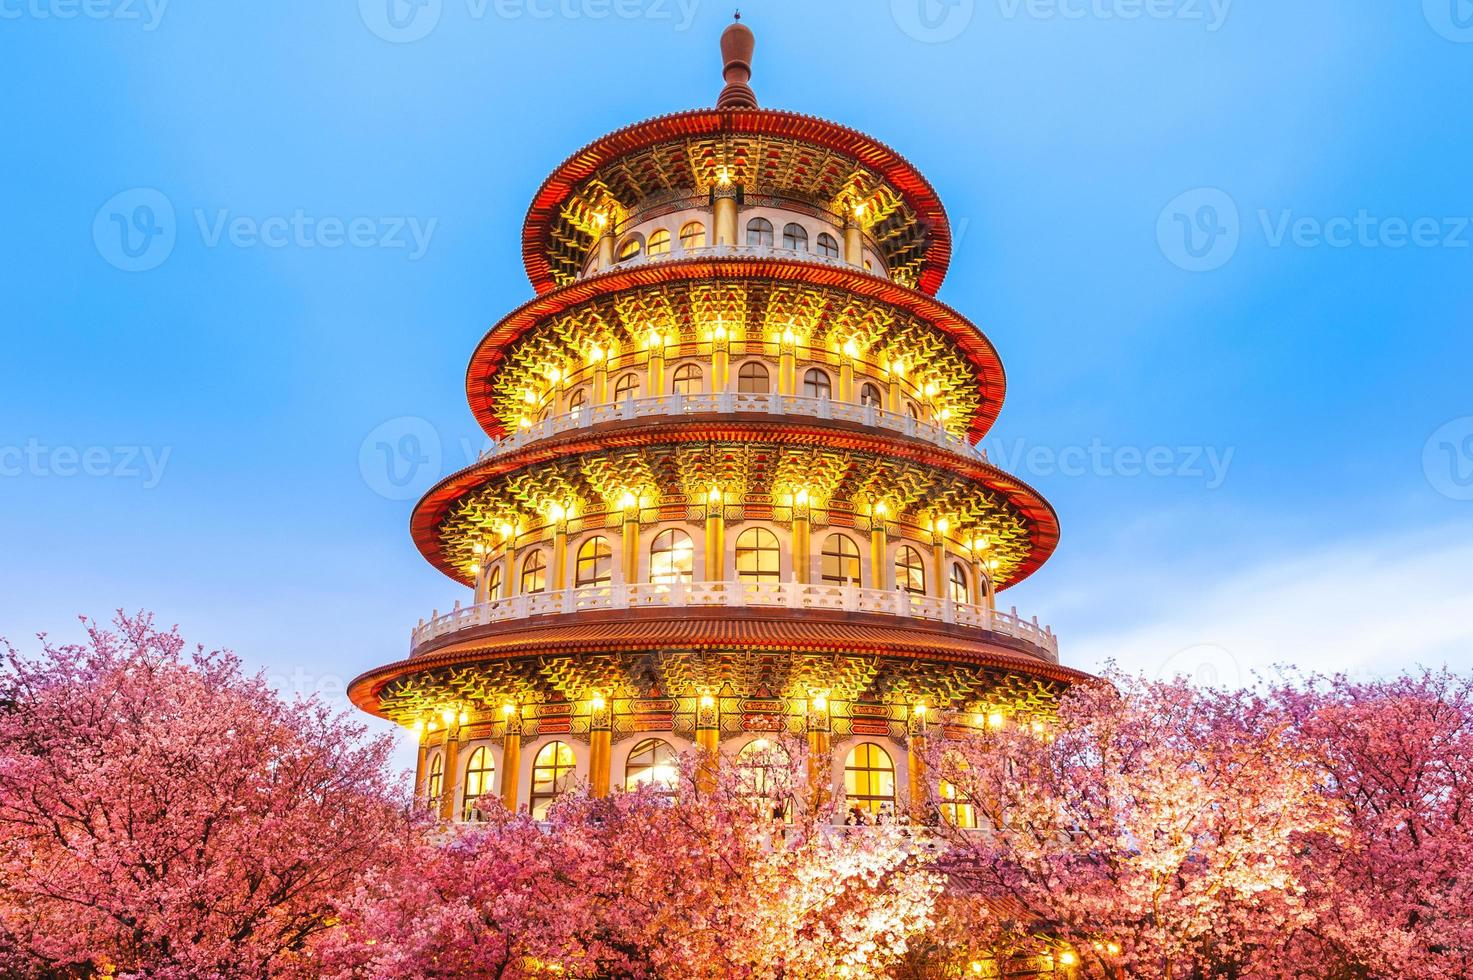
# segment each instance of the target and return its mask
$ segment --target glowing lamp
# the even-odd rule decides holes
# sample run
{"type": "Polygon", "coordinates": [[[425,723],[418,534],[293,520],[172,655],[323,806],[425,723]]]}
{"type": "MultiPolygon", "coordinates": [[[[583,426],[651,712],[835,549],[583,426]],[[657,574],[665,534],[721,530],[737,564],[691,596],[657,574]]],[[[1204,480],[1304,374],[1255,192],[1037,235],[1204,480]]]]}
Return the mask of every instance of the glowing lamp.
{"type": "Polygon", "coordinates": [[[591,706],[593,710],[600,711],[604,709],[607,703],[601,694],[595,694],[591,699],[591,706]]]}
{"type": "Polygon", "coordinates": [[[1059,963],[1067,967],[1077,964],[1077,956],[1071,951],[1065,950],[1059,954],[1059,963]]]}
{"type": "Polygon", "coordinates": [[[812,701],[812,705],[816,710],[823,711],[827,709],[827,700],[825,696],[821,694],[813,696],[812,701]]]}
{"type": "Polygon", "coordinates": [[[499,526],[499,531],[503,538],[508,538],[512,536],[514,529],[512,525],[508,523],[504,523],[499,526]]]}
{"type": "Polygon", "coordinates": [[[622,508],[626,510],[630,510],[635,509],[638,505],[638,500],[633,493],[626,492],[621,499],[620,503],[622,508]]]}
{"type": "Polygon", "coordinates": [[[1003,726],[1006,720],[1004,715],[1000,712],[995,711],[988,714],[986,719],[988,727],[995,728],[999,728],[1003,726]]]}
{"type": "Polygon", "coordinates": [[[504,716],[510,717],[516,710],[516,706],[510,703],[502,705],[502,712],[504,716]]]}
{"type": "Polygon", "coordinates": [[[844,343],[843,347],[843,351],[846,356],[852,359],[858,357],[858,347],[852,339],[844,343]]]}
{"type": "Polygon", "coordinates": [[[888,508],[884,501],[877,501],[873,507],[873,512],[876,516],[883,517],[888,513],[888,508]]]}
{"type": "Polygon", "coordinates": [[[799,489],[794,496],[794,503],[799,506],[806,506],[809,502],[809,492],[805,489],[799,489]]]}
{"type": "Polygon", "coordinates": [[[701,708],[710,708],[715,705],[715,701],[713,697],[709,695],[701,695],[699,702],[701,708]]]}
{"type": "Polygon", "coordinates": [[[714,504],[722,502],[722,494],[719,488],[713,486],[708,493],[708,501],[714,504]]]}
{"type": "Polygon", "coordinates": [[[949,520],[943,517],[938,519],[935,524],[936,531],[944,536],[949,530],[949,520]]]}
{"type": "Polygon", "coordinates": [[[455,712],[448,708],[443,710],[442,709],[441,717],[443,722],[447,727],[453,723],[455,719],[455,712]]]}
{"type": "Polygon", "coordinates": [[[924,703],[920,703],[914,706],[914,712],[917,717],[923,717],[927,711],[927,707],[924,703]]]}

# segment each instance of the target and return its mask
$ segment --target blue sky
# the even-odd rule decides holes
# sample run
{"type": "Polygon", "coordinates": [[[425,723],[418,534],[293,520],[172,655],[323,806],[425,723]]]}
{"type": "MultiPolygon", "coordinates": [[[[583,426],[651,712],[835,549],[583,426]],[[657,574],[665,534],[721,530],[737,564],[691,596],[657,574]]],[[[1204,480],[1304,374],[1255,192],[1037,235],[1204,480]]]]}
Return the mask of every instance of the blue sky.
{"type": "MultiPolygon", "coordinates": [[[[1381,673],[1420,663],[1473,667],[1473,330],[1473,182],[1469,182],[1473,9],[1466,0],[1355,4],[1325,0],[918,0],[782,3],[743,4],[758,41],[754,87],[762,104],[838,119],[897,147],[931,178],[953,216],[957,249],[941,297],[982,324],[1005,357],[1010,393],[988,450],[1043,491],[1059,509],[1064,537],[1055,559],[1003,599],[1055,625],[1069,663],[1238,679],[1274,663],[1381,673]]],[[[517,238],[529,197],[552,166],[592,138],[639,118],[713,103],[720,84],[716,39],[732,7],[695,0],[395,0],[223,3],[151,0],[0,0],[0,184],[6,228],[0,242],[0,633],[25,644],[36,631],[75,636],[74,616],[146,607],[205,643],[231,646],[288,688],[333,693],[363,668],[403,656],[412,622],[461,595],[410,546],[407,496],[462,464],[478,440],[461,387],[469,352],[492,321],[530,296],[517,238]],[[373,447],[409,435],[428,459],[401,490],[373,447]],[[136,219],[127,253],[112,214],[136,219]]]]}

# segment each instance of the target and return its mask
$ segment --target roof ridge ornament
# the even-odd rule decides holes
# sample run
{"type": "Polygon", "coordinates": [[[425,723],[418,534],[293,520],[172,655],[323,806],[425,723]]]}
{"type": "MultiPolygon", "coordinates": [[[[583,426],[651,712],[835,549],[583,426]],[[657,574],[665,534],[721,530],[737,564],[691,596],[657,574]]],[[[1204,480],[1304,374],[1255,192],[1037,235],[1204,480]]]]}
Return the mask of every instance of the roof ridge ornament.
{"type": "Polygon", "coordinates": [[[758,106],[755,95],[748,83],[751,77],[751,62],[755,47],[755,38],[752,31],[741,22],[741,16],[738,9],[732,24],[721,34],[720,43],[723,60],[723,76],[726,83],[716,103],[718,109],[754,109],[758,106]]]}

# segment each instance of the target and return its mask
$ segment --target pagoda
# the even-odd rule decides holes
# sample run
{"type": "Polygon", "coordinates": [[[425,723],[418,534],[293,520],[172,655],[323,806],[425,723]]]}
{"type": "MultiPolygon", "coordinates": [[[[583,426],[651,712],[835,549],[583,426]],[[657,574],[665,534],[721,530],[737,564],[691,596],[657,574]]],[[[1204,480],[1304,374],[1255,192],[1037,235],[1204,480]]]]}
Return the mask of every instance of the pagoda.
{"type": "Polygon", "coordinates": [[[418,732],[417,793],[447,819],[474,819],[482,796],[541,817],[557,795],[583,784],[595,795],[674,778],[677,755],[693,747],[722,764],[753,764],[784,733],[807,738],[815,790],[847,794],[848,807],[897,815],[948,796],[927,780],[922,752],[928,717],[963,725],[1032,724],[1081,673],[1059,665],[1056,636],[1036,620],[998,606],[998,593],[1040,568],[1058,542],[1057,515],[1038,492],[991,464],[977,445],[999,414],[1006,384],[997,350],[978,327],[936,299],[952,251],[948,220],[935,190],[907,160],[869,136],[808,115],[760,108],[750,84],[754,36],[738,19],[721,35],[724,85],[714,107],[661,116],[612,132],[568,157],[538,189],[522,227],[522,256],[536,296],[495,324],[473,351],[465,383],[471,411],[494,445],[474,464],[438,482],[412,510],[413,541],[466,595],[413,629],[407,658],[367,671],[349,686],[355,705],[418,732]]]}

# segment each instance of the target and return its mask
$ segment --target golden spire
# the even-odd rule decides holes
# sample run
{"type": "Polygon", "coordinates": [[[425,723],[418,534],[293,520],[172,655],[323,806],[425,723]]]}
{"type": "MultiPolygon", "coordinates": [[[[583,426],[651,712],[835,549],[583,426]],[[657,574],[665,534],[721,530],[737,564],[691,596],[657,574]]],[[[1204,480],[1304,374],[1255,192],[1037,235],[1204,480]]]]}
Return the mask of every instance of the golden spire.
{"type": "Polygon", "coordinates": [[[751,62],[755,46],[755,39],[752,31],[740,22],[740,12],[738,11],[733,22],[721,35],[720,44],[724,65],[723,74],[726,84],[717,100],[717,108],[729,109],[758,108],[755,95],[747,83],[751,77],[751,62]]]}

